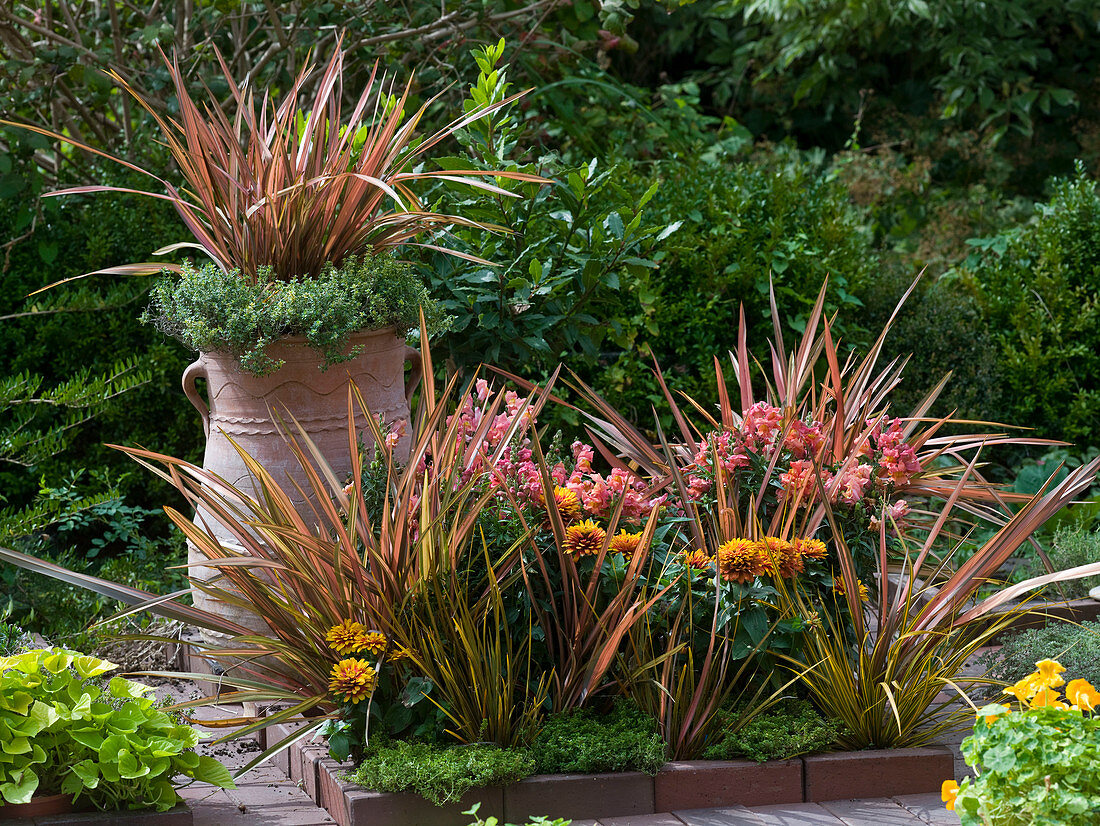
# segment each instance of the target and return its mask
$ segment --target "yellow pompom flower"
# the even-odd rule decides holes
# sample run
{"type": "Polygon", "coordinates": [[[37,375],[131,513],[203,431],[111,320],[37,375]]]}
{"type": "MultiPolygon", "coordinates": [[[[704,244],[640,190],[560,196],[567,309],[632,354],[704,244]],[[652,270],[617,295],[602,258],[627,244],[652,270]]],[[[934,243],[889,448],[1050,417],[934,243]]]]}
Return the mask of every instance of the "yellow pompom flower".
{"type": "Polygon", "coordinates": [[[958,795],[959,789],[958,783],[952,780],[942,782],[941,791],[941,799],[946,805],[946,809],[950,811],[954,811],[956,799],[958,795]]]}
{"type": "Polygon", "coordinates": [[[630,560],[642,541],[643,532],[630,533],[623,530],[610,539],[609,548],[611,552],[621,553],[626,560],[630,560]]]}
{"type": "Polygon", "coordinates": [[[372,631],[361,634],[356,640],[355,653],[366,651],[375,656],[380,656],[386,649],[388,642],[386,636],[380,632],[372,631]]]}
{"type": "Polygon", "coordinates": [[[759,543],[762,551],[770,558],[773,574],[783,578],[794,578],[805,569],[801,554],[795,544],[776,537],[767,537],[759,543]]]}
{"type": "Polygon", "coordinates": [[[358,640],[366,634],[366,628],[360,623],[349,618],[337,625],[332,627],[325,636],[330,648],[343,655],[358,651],[358,640]]]}
{"type": "Polygon", "coordinates": [[[356,704],[371,695],[375,689],[377,682],[377,675],[375,670],[370,664],[363,660],[349,658],[341,661],[333,667],[330,676],[329,689],[333,696],[345,702],[356,704]]]}
{"type": "Polygon", "coordinates": [[[586,520],[566,528],[563,546],[565,551],[575,558],[597,555],[602,547],[606,537],[605,531],[593,520],[586,520]]]}
{"type": "Polygon", "coordinates": [[[566,521],[573,521],[579,519],[582,514],[582,504],[577,493],[571,489],[561,486],[555,486],[553,490],[553,497],[559,513],[566,521]]]}

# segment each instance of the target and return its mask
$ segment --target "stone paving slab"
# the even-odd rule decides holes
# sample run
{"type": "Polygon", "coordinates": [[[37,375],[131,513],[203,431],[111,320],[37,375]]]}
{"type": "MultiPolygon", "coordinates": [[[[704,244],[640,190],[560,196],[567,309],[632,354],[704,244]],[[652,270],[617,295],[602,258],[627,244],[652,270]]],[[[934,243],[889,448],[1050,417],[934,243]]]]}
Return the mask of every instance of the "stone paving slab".
{"type": "Polygon", "coordinates": [[[622,817],[601,818],[599,822],[600,826],[683,826],[683,821],[671,813],[659,813],[644,815],[634,815],[622,817]]]}
{"type": "Polygon", "coordinates": [[[821,806],[836,817],[847,826],[924,826],[924,822],[899,804],[890,799],[852,799],[854,800],[831,801],[821,802],[821,806]]]}
{"type": "Polygon", "coordinates": [[[712,809],[699,809],[678,811],[674,813],[686,826],[760,826],[761,820],[748,808],[740,806],[712,809]]]}
{"type": "Polygon", "coordinates": [[[959,816],[953,812],[947,810],[941,798],[937,793],[897,796],[892,799],[912,813],[924,823],[933,826],[959,826],[960,820],[959,816]]]}
{"type": "Polygon", "coordinates": [[[820,805],[815,803],[804,803],[802,804],[790,804],[753,808],[752,810],[758,817],[762,826],[843,826],[843,821],[838,818],[820,805]]]}

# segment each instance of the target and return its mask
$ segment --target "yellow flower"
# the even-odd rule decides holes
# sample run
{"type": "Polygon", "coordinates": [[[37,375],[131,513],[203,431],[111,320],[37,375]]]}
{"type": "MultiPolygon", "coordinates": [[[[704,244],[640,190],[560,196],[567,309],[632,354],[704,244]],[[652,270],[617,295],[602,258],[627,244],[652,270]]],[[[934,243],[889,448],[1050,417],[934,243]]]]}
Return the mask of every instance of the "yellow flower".
{"type": "Polygon", "coordinates": [[[1066,699],[1081,711],[1095,711],[1100,709],[1100,693],[1085,679],[1075,679],[1070,682],[1066,689],[1066,699]]]}
{"type": "Polygon", "coordinates": [[[567,522],[579,519],[582,514],[582,505],[578,494],[574,491],[568,488],[561,486],[555,486],[553,490],[553,497],[559,513],[567,522]]]}
{"type": "Polygon", "coordinates": [[[605,531],[593,520],[586,520],[566,528],[565,537],[563,545],[565,551],[575,558],[597,555],[602,547],[606,537],[605,531]]]}
{"type": "Polygon", "coordinates": [[[372,631],[359,635],[356,639],[355,653],[366,651],[376,656],[381,655],[386,649],[388,642],[386,636],[380,632],[372,631]]]}
{"type": "Polygon", "coordinates": [[[950,811],[954,811],[956,798],[957,798],[959,789],[958,783],[952,780],[942,782],[941,791],[941,799],[946,805],[946,809],[950,811]]]}
{"type": "MultiPolygon", "coordinates": [[[[846,595],[846,590],[843,578],[838,576],[833,578],[833,587],[834,591],[837,595],[842,597],[846,595]]],[[[859,597],[862,602],[867,602],[869,599],[869,592],[867,586],[857,579],[857,584],[859,597]]]]}
{"type": "Polygon", "coordinates": [[[1030,707],[1034,709],[1037,708],[1047,707],[1065,710],[1069,707],[1063,702],[1060,701],[1060,693],[1049,687],[1041,687],[1030,701],[1030,707]]]}
{"type": "Polygon", "coordinates": [[[1023,678],[1012,686],[1004,689],[1004,693],[1010,694],[1022,702],[1029,701],[1043,687],[1038,674],[1032,674],[1023,678]]]}
{"type": "Polygon", "coordinates": [[[625,559],[630,560],[640,544],[643,535],[642,532],[634,533],[629,533],[625,531],[621,531],[611,539],[609,546],[610,551],[621,553],[625,559]]]}
{"type": "Polygon", "coordinates": [[[1056,688],[1064,685],[1064,681],[1059,675],[1066,669],[1057,662],[1049,659],[1045,659],[1036,663],[1036,673],[1043,686],[1051,688],[1056,688]]]}
{"type": "Polygon", "coordinates": [[[348,619],[330,629],[326,635],[326,639],[332,649],[343,655],[358,651],[357,645],[359,640],[366,632],[365,627],[359,622],[348,619]]]}
{"type": "Polygon", "coordinates": [[[371,695],[376,687],[377,677],[375,670],[370,664],[363,660],[355,659],[345,659],[334,665],[330,675],[329,691],[337,698],[349,703],[356,704],[371,695]]]}
{"type": "Polygon", "coordinates": [[[734,538],[721,545],[717,553],[718,569],[723,580],[742,583],[750,583],[755,577],[768,573],[771,563],[769,557],[758,543],[742,538],[734,538]]]}

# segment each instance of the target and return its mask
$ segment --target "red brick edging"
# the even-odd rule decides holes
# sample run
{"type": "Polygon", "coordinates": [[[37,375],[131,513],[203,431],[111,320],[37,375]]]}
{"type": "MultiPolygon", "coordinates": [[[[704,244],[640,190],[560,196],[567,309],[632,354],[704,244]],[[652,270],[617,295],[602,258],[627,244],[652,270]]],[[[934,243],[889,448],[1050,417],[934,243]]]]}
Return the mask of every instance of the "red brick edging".
{"type": "Polygon", "coordinates": [[[654,778],[638,772],[591,775],[537,775],[507,786],[472,790],[460,802],[439,808],[415,794],[373,792],[339,779],[353,767],[331,761],[324,746],[309,742],[294,744],[276,765],[286,765],[287,772],[342,826],[466,826],[471,818],[460,813],[479,801],[481,817],[496,816],[501,822],[523,822],[536,815],[574,819],[592,819],[740,805],[751,806],[938,792],[943,781],[954,776],[953,756],[949,749],[940,747],[819,754],[786,761],[698,761],[667,763],[654,778]]]}

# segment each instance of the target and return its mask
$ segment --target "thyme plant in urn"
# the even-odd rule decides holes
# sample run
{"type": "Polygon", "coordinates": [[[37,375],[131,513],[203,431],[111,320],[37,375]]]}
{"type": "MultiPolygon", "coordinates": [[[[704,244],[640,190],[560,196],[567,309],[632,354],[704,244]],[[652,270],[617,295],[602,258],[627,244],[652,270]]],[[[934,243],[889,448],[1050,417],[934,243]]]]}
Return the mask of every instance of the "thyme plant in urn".
{"type": "MultiPolygon", "coordinates": [[[[444,179],[513,198],[503,179],[541,183],[541,177],[516,171],[426,169],[425,155],[460,129],[513,102],[518,95],[468,111],[431,135],[418,135],[418,126],[434,97],[412,112],[405,111],[414,79],[401,88],[375,65],[349,112],[344,104],[345,67],[351,59],[339,44],[323,68],[307,64],[278,102],[248,80],[238,83],[218,54],[231,97],[224,105],[211,93],[199,103],[190,94],[178,56],[165,60],[178,102],[178,116],[168,116],[160,104],[142,97],[116,72],[112,78],[152,116],[185,184],[179,188],[155,174],[68,137],[37,126],[10,123],[112,160],[152,178],[162,191],[91,185],[64,189],[51,195],[119,191],[170,200],[194,238],[156,251],[161,254],[194,247],[210,259],[205,263],[130,263],[89,274],[162,274],[143,318],[200,353],[183,375],[184,392],[200,413],[206,438],[203,467],[234,485],[249,487],[250,474],[232,440],[278,479],[297,481],[286,490],[310,490],[280,432],[277,419],[291,417],[337,472],[350,473],[352,456],[348,441],[349,381],[359,388],[372,415],[386,422],[397,437],[409,415],[409,398],[421,373],[419,351],[406,345],[406,332],[417,327],[423,311],[428,332],[439,330],[447,321],[410,269],[394,256],[401,244],[417,244],[471,259],[432,242],[449,225],[504,232],[505,228],[431,211],[420,202],[413,188],[429,179],[444,179]],[[196,384],[206,380],[206,400],[196,384]]],[[[399,440],[394,455],[407,455],[408,446],[399,440]]],[[[357,429],[370,439],[365,423],[357,429]]]]}

